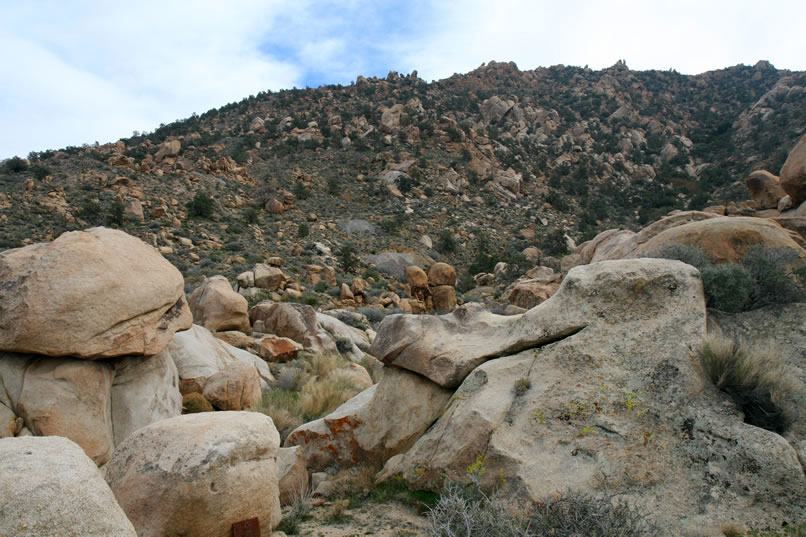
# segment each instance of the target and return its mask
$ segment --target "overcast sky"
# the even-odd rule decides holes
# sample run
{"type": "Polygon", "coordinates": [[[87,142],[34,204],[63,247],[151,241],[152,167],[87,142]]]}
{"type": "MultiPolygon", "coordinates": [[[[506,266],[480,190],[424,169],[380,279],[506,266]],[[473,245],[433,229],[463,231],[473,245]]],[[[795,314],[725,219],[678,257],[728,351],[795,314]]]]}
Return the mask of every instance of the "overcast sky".
{"type": "Polygon", "coordinates": [[[631,69],[670,69],[689,74],[767,59],[780,69],[806,70],[806,38],[802,29],[806,13],[805,1],[680,0],[676,2],[643,0],[531,0],[375,1],[253,0],[205,1],[141,0],[137,2],[58,0],[0,0],[0,158],[98,141],[105,143],[216,107],[262,91],[336,83],[348,85],[358,76],[385,76],[390,69],[406,74],[416,69],[426,81],[469,71],[488,61],[515,61],[522,70],[559,64],[605,68],[624,58],[631,69]]]}

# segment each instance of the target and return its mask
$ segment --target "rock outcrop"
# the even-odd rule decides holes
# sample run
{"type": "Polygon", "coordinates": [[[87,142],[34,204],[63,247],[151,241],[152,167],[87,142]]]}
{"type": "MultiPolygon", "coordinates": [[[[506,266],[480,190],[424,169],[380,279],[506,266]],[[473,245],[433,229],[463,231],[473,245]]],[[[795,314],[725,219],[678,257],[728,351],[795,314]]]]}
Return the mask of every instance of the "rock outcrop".
{"type": "Polygon", "coordinates": [[[217,338],[205,328],[194,324],[189,331],[178,332],[170,343],[167,349],[176,365],[180,380],[180,387],[183,394],[192,391],[202,392],[207,379],[233,362],[243,362],[254,366],[257,370],[261,380],[261,388],[267,388],[274,379],[265,361],[252,353],[234,347],[217,338]]]}
{"type": "Polygon", "coordinates": [[[233,290],[228,280],[223,276],[214,276],[207,279],[196,289],[191,294],[188,300],[195,324],[201,325],[214,332],[233,330],[248,333],[250,329],[247,300],[233,290]]]}
{"type": "Polygon", "coordinates": [[[181,413],[181,399],[178,388],[177,370],[167,351],[151,357],[127,357],[114,360],[95,361],[16,354],[0,354],[0,403],[21,419],[26,429],[35,435],[67,437],[82,447],[88,456],[99,465],[107,462],[115,446],[138,428],[181,413]]]}
{"type": "Polygon", "coordinates": [[[790,153],[781,170],[780,175],[780,183],[782,188],[790,197],[793,205],[797,206],[806,201],[806,135],[804,135],[790,153]]]}
{"type": "Polygon", "coordinates": [[[118,502],[136,529],[138,537],[161,537],[167,535],[182,535],[188,537],[224,537],[230,535],[233,523],[257,517],[263,534],[268,535],[281,518],[276,463],[279,446],[279,434],[268,416],[252,412],[216,412],[185,415],[155,423],[137,431],[117,448],[106,469],[105,477],[118,502]]]}
{"type": "Polygon", "coordinates": [[[207,379],[202,394],[213,406],[220,410],[227,410],[238,411],[253,407],[260,403],[262,395],[259,375],[254,365],[239,361],[235,361],[225,365],[221,370],[207,379]]]}
{"type": "Polygon", "coordinates": [[[307,462],[309,470],[320,471],[332,465],[347,467],[360,463],[379,463],[408,449],[440,415],[452,392],[416,374],[396,368],[388,368],[379,383],[365,390],[325,417],[305,424],[292,431],[285,442],[286,446],[299,446],[307,462]]]}
{"type": "Polygon", "coordinates": [[[303,345],[306,350],[322,354],[337,354],[338,350],[334,339],[319,323],[316,311],[311,306],[293,303],[262,302],[254,307],[249,311],[249,316],[252,323],[262,322],[266,332],[283,337],[287,337],[303,345]]]}
{"type": "MultiPolygon", "coordinates": [[[[704,388],[692,358],[705,333],[705,304],[698,271],[680,262],[656,259],[637,259],[596,263],[571,269],[554,297],[522,315],[501,320],[487,317],[475,332],[488,333],[490,355],[468,375],[450,375],[462,382],[436,422],[406,453],[390,458],[378,479],[387,480],[401,476],[411,487],[438,487],[444,479],[467,480],[469,468],[476,468],[483,483],[538,500],[559,490],[593,490],[603,487],[629,501],[637,501],[676,534],[696,534],[727,519],[778,526],[785,520],[798,518],[792,506],[802,505],[806,495],[806,483],[795,447],[782,436],[744,423],[742,413],[712,386],[704,388]],[[562,324],[585,327],[541,346],[530,335],[537,331],[563,333],[562,324]]],[[[428,375],[445,370],[443,356],[453,356],[451,345],[424,349],[400,332],[402,344],[387,346],[387,331],[382,324],[377,340],[389,353],[377,352],[391,365],[424,371],[428,375]],[[412,345],[417,350],[411,358],[406,354],[412,345]],[[441,367],[422,367],[430,360],[441,367]]],[[[448,340],[446,328],[458,322],[450,316],[432,317],[429,324],[416,325],[419,333],[431,333],[431,325],[448,340]]],[[[465,331],[455,331],[452,338],[455,346],[469,353],[465,331]]],[[[388,325],[398,330],[407,324],[391,317],[388,325]]]]}
{"type": "Polygon", "coordinates": [[[752,198],[756,203],[757,208],[762,209],[777,209],[779,200],[784,197],[786,193],[781,186],[778,177],[765,170],[758,170],[753,172],[746,178],[745,183],[750,193],[752,198]]]}
{"type": "Polygon", "coordinates": [[[87,231],[65,233],[52,242],[37,244],[0,253],[0,350],[4,351],[96,359],[135,354],[152,355],[162,351],[177,330],[187,329],[193,320],[184,296],[184,281],[181,274],[151,246],[121,231],[102,228],[93,228],[87,231]]]}
{"type": "Polygon", "coordinates": [[[15,536],[136,537],[135,529],[119,505],[101,473],[80,447],[68,439],[56,436],[49,437],[0,438],[0,535],[15,536]]]}

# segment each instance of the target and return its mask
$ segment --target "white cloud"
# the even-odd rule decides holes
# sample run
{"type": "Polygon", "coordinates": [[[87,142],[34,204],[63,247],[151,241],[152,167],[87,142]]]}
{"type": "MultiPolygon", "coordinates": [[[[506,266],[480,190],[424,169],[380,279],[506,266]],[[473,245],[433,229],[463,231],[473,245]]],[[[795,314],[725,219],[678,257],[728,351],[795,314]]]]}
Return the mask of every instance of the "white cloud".
{"type": "Polygon", "coordinates": [[[634,69],[676,69],[686,74],[768,59],[779,68],[806,70],[806,53],[800,25],[806,18],[806,2],[784,2],[681,0],[675,3],[632,0],[568,0],[562,2],[539,0],[396,1],[392,0],[197,0],[191,3],[175,0],[145,0],[132,4],[88,0],[83,2],[0,0],[3,16],[0,41],[0,158],[42,149],[113,140],[234,101],[263,90],[300,87],[312,82],[348,83],[358,75],[385,74],[389,69],[406,73],[415,69],[427,80],[469,71],[488,61],[515,61],[522,70],[562,63],[604,68],[623,58],[634,69]]]}

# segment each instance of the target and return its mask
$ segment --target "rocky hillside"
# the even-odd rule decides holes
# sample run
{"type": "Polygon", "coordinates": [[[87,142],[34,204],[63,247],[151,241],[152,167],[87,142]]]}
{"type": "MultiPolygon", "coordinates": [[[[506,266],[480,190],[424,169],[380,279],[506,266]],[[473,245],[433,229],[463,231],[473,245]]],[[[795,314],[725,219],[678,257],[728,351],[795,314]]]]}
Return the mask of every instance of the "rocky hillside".
{"type": "Polygon", "coordinates": [[[355,84],[263,93],[114,143],[41,152],[6,161],[0,174],[0,249],[54,238],[62,232],[101,224],[121,228],[159,248],[184,276],[189,289],[213,274],[237,275],[259,261],[279,255],[292,275],[308,264],[336,265],[344,276],[360,267],[349,262],[350,244],[361,257],[388,250],[409,253],[424,266],[440,259],[456,266],[460,274],[490,272],[496,261],[522,262],[524,253],[550,267],[552,257],[610,227],[637,229],[674,209],[695,209],[749,199],[743,180],[750,171],[762,168],[777,172],[806,125],[806,73],[778,70],[764,61],[689,77],[673,71],[633,71],[621,63],[600,71],[562,65],[522,72],[512,63],[489,63],[472,72],[431,83],[392,72],[384,79],[358,77],[355,84]]]}

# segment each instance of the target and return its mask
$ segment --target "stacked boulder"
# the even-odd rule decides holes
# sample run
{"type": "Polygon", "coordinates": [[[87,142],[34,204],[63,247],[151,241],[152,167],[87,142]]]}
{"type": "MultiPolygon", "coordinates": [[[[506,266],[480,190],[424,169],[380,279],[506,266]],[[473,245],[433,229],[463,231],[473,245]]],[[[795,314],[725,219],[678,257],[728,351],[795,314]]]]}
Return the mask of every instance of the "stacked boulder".
{"type": "Polygon", "coordinates": [[[407,301],[404,310],[410,313],[421,313],[429,311],[436,311],[440,313],[450,313],[457,305],[455,288],[456,280],[456,271],[451,265],[441,262],[437,262],[430,267],[427,273],[416,265],[407,266],[405,273],[410,291],[410,297],[407,301]]]}
{"type": "Polygon", "coordinates": [[[77,443],[98,466],[108,461],[115,446],[136,430],[150,423],[181,414],[181,406],[176,365],[165,350],[177,331],[189,328],[193,320],[184,295],[184,282],[181,274],[152,247],[120,231],[96,228],[81,232],[67,232],[54,241],[6,251],[0,254],[0,380],[0,436],[47,435],[65,436],[77,443]]]}

